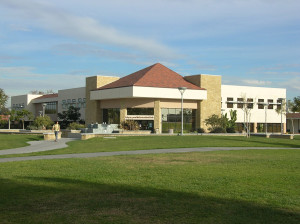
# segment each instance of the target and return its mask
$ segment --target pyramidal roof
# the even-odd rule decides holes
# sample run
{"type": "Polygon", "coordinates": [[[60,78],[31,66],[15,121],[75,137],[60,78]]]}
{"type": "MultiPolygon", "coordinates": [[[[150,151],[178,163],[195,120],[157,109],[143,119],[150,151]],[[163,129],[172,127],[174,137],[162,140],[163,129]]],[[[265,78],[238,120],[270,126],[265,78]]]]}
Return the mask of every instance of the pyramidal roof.
{"type": "Polygon", "coordinates": [[[134,86],[150,87],[167,88],[171,88],[186,87],[189,89],[194,89],[199,90],[203,89],[185,80],[182,76],[159,63],[153,65],[119,79],[119,80],[98,88],[99,90],[106,89],[125,87],[134,86]]]}

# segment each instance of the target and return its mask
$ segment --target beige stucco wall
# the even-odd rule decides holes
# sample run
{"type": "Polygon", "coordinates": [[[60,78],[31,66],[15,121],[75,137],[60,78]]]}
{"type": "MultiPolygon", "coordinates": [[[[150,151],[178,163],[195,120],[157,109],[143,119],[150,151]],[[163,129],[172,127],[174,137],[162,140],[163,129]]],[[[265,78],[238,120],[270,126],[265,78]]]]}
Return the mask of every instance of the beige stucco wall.
{"type": "Polygon", "coordinates": [[[161,133],[161,109],[160,100],[155,100],[154,103],[154,130],[157,130],[158,128],[158,133],[161,133]]]}
{"type": "Polygon", "coordinates": [[[102,100],[101,103],[101,108],[121,108],[121,106],[125,107],[126,108],[153,108],[154,106],[154,101],[153,99],[139,98],[132,98],[130,99],[120,99],[106,100],[102,100]]]}
{"type": "Polygon", "coordinates": [[[208,129],[204,123],[205,119],[214,114],[221,116],[221,76],[209,75],[194,75],[192,76],[188,76],[184,77],[186,80],[198,86],[207,90],[207,100],[203,100],[198,102],[198,106],[196,118],[196,128],[200,127],[205,129],[206,130],[208,129]]]}
{"type": "Polygon", "coordinates": [[[86,80],[86,105],[85,118],[86,124],[94,123],[96,122],[101,123],[102,121],[102,117],[100,108],[101,106],[99,101],[94,100],[90,100],[90,92],[91,90],[95,90],[100,87],[115,81],[119,79],[119,77],[115,77],[97,76],[93,76],[91,77],[87,77],[86,80]]]}

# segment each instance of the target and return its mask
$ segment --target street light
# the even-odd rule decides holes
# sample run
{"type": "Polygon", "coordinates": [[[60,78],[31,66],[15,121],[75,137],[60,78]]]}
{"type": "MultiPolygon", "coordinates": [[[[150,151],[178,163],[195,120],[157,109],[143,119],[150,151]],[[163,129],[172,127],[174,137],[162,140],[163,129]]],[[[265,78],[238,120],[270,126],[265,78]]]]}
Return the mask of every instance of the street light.
{"type": "Polygon", "coordinates": [[[42,104],[43,112],[43,118],[45,114],[45,109],[47,105],[48,104],[44,103],[42,104]]]}
{"type": "Polygon", "coordinates": [[[280,128],[281,134],[283,134],[283,130],[282,119],[282,110],[283,110],[282,106],[283,102],[285,99],[286,98],[278,98],[279,101],[280,99],[280,120],[281,118],[280,123],[280,128]]]}
{"type": "Polygon", "coordinates": [[[181,134],[183,137],[183,95],[185,91],[187,88],[188,87],[178,87],[179,92],[180,90],[181,96],[181,134]]]}
{"type": "Polygon", "coordinates": [[[263,104],[265,108],[265,132],[267,138],[267,111],[269,103],[265,103],[263,104]]]}

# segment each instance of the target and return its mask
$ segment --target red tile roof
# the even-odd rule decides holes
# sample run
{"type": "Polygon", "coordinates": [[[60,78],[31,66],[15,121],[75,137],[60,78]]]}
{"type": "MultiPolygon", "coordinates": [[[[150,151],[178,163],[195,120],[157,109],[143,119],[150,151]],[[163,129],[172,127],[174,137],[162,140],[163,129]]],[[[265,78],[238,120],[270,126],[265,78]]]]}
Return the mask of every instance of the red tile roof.
{"type": "Polygon", "coordinates": [[[58,94],[56,93],[52,94],[49,94],[45,95],[35,98],[35,100],[38,99],[51,98],[59,97],[58,96],[58,94]]]}
{"type": "Polygon", "coordinates": [[[106,89],[125,87],[132,86],[153,87],[166,88],[171,88],[186,87],[189,89],[203,90],[203,89],[185,80],[182,76],[159,63],[153,65],[131,74],[124,77],[116,81],[106,85],[99,88],[99,90],[106,89]]]}

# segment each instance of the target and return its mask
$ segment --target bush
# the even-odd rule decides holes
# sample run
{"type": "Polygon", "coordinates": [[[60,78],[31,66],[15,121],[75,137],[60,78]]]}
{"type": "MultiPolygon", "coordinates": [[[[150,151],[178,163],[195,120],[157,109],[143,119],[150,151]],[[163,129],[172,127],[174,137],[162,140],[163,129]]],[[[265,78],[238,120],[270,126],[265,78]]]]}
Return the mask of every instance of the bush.
{"type": "Polygon", "coordinates": [[[222,127],[216,127],[209,133],[226,133],[226,130],[222,127]]]}
{"type": "Polygon", "coordinates": [[[227,133],[235,133],[236,132],[234,127],[227,127],[226,130],[227,133]]]}
{"type": "Polygon", "coordinates": [[[40,116],[35,118],[35,119],[33,123],[33,127],[34,126],[38,129],[44,129],[42,128],[50,129],[52,128],[53,122],[50,118],[49,116],[45,115],[44,117],[40,116]]]}
{"type": "Polygon", "coordinates": [[[205,130],[202,128],[198,128],[197,131],[197,133],[205,133],[205,130]]]}
{"type": "Polygon", "coordinates": [[[133,120],[128,120],[123,122],[122,122],[120,126],[121,126],[122,129],[127,130],[139,130],[139,126],[138,122],[137,122],[133,120]]]}
{"type": "Polygon", "coordinates": [[[69,125],[67,129],[72,130],[80,130],[81,128],[85,128],[85,125],[74,122],[73,122],[70,124],[69,125]]]}

